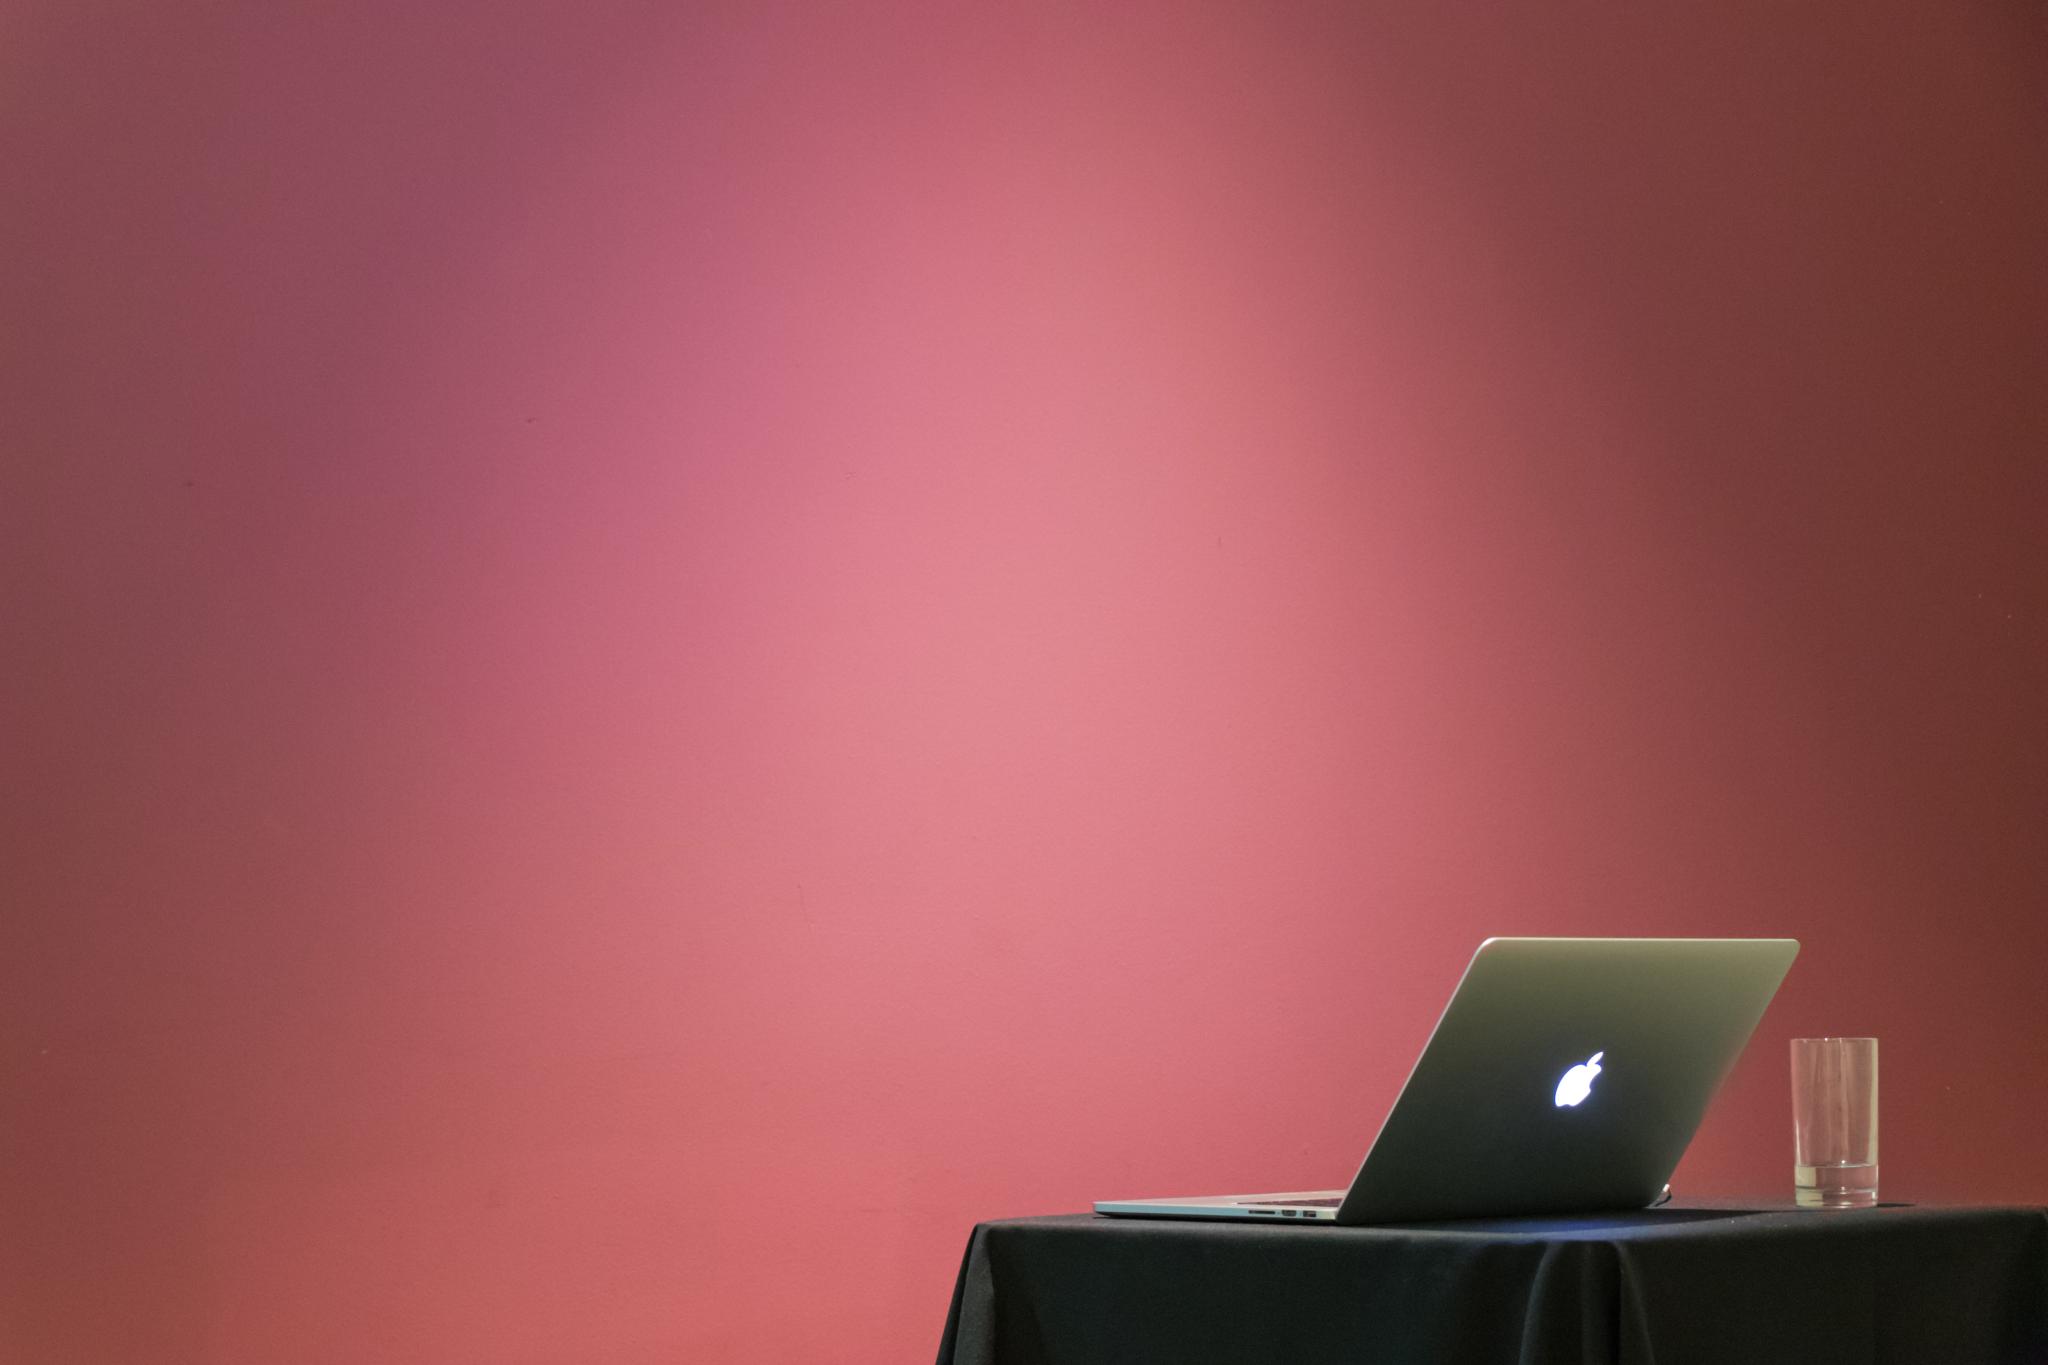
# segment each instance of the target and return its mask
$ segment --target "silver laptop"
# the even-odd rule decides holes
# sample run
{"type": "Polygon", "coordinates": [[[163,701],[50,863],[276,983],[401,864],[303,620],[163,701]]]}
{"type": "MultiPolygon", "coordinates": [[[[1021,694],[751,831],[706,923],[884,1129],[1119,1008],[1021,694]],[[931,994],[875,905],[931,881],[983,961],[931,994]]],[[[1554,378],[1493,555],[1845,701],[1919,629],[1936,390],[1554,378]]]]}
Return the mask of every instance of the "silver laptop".
{"type": "Polygon", "coordinates": [[[1348,1189],[1096,1202],[1097,1213],[1122,1216],[1249,1219],[1344,1224],[1639,1209],[1656,1202],[1711,1102],[1799,951],[1796,940],[1491,938],[1475,954],[1348,1189]]]}

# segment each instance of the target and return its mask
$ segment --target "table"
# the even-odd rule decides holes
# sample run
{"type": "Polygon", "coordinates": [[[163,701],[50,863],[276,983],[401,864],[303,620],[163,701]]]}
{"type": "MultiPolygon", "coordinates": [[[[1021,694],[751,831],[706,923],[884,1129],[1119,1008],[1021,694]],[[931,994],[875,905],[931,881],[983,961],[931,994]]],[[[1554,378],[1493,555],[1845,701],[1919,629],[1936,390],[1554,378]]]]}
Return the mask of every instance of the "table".
{"type": "Polygon", "coordinates": [[[972,1231],[938,1357],[942,1365],[1148,1365],[1497,1362],[1519,1365],[2048,1365],[2048,1210],[2033,1208],[1888,1206],[1845,1213],[1753,1205],[1674,1207],[1580,1220],[1518,1219],[1355,1228],[1064,1216],[983,1223],[972,1231]]]}

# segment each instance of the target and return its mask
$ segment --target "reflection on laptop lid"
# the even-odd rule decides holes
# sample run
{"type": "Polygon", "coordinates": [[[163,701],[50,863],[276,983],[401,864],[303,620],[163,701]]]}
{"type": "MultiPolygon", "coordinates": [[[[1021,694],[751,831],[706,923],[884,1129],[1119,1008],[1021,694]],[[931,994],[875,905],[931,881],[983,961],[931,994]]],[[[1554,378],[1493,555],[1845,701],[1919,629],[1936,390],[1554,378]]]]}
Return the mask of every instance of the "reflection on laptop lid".
{"type": "Polygon", "coordinates": [[[1311,1220],[1339,1224],[1640,1209],[1656,1200],[1799,950],[1795,940],[1492,938],[1479,946],[1348,1190],[1096,1202],[1096,1212],[1121,1216],[1311,1220]]]}

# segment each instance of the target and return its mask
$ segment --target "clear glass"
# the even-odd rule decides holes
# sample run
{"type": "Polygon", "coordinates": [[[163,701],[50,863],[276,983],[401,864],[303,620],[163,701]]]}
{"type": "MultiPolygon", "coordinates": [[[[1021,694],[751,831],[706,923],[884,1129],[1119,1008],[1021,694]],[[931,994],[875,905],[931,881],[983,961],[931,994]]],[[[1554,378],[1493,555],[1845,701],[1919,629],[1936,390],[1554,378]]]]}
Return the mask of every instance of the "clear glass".
{"type": "Polygon", "coordinates": [[[1878,1040],[1874,1038],[1803,1038],[1791,1040],[1791,1068],[1795,1153],[1795,1199],[1800,1207],[1830,1209],[1865,1208],[1877,1203],[1878,1171],[1878,1040]]]}

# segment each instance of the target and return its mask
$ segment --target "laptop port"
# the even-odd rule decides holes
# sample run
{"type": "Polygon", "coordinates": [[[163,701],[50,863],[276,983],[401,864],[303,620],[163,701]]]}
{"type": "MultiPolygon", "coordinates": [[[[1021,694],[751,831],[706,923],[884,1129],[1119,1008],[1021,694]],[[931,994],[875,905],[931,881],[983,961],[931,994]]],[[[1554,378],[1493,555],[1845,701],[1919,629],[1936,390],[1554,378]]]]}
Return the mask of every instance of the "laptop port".
{"type": "Polygon", "coordinates": [[[1282,1216],[1292,1217],[1297,1215],[1297,1210],[1290,1208],[1281,1210],[1282,1216]]]}

